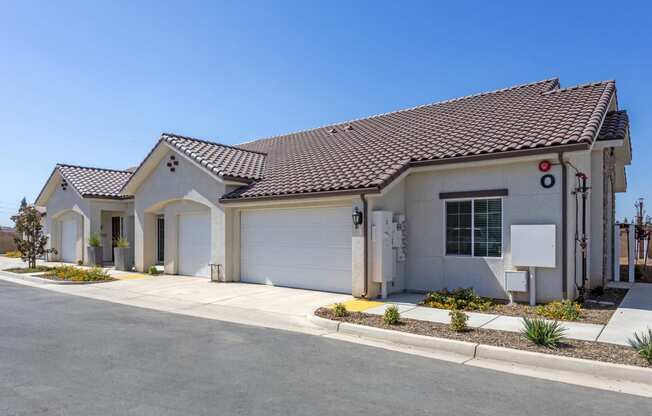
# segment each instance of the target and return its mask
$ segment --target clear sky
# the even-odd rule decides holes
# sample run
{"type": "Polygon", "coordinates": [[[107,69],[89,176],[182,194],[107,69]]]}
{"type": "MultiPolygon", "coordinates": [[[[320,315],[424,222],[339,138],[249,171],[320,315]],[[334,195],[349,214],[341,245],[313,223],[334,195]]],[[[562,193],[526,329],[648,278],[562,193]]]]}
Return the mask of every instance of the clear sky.
{"type": "Polygon", "coordinates": [[[629,110],[634,151],[633,165],[628,169],[629,191],[618,197],[618,215],[632,217],[634,200],[642,195],[652,204],[650,164],[652,153],[652,2],[513,2],[301,1],[178,1],[84,1],[0,1],[0,225],[11,225],[9,218],[23,196],[32,202],[57,162],[121,169],[139,164],[162,132],[173,132],[231,144],[557,76],[563,86],[616,78],[620,107],[629,110]]]}

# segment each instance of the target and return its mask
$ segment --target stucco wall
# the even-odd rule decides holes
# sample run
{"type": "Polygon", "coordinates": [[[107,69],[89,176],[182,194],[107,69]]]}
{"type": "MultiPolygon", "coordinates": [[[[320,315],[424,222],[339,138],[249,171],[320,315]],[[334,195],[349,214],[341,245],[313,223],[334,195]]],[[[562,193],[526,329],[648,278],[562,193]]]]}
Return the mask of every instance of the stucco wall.
{"type": "Polygon", "coordinates": [[[561,248],[562,203],[561,196],[561,166],[554,166],[550,172],[558,180],[553,188],[545,189],[540,184],[541,173],[537,169],[538,161],[521,162],[493,166],[460,168],[411,174],[406,179],[405,198],[408,226],[408,240],[406,272],[406,289],[422,291],[446,288],[473,287],[481,294],[498,298],[507,298],[504,288],[504,270],[511,269],[510,226],[520,224],[555,224],[557,228],[557,267],[537,270],[537,300],[542,301],[560,298],[562,289],[561,248]],[[445,255],[445,201],[438,196],[442,192],[475,191],[488,189],[508,189],[509,195],[503,198],[503,258],[458,257],[445,255]]]}
{"type": "Polygon", "coordinates": [[[165,268],[167,273],[177,273],[176,250],[171,249],[176,246],[176,240],[168,244],[169,238],[176,238],[176,230],[170,229],[176,222],[175,216],[187,209],[196,210],[198,204],[211,211],[211,263],[225,264],[225,224],[224,211],[218,200],[227,188],[224,183],[175,152],[169,150],[164,152],[154,168],[134,194],[135,262],[137,270],[146,271],[149,266],[155,264],[156,235],[155,222],[156,215],[165,215],[166,231],[166,244],[165,252],[166,260],[165,268]],[[178,162],[173,173],[166,164],[172,154],[178,162]],[[189,201],[193,204],[178,204],[183,201],[189,201]]]}

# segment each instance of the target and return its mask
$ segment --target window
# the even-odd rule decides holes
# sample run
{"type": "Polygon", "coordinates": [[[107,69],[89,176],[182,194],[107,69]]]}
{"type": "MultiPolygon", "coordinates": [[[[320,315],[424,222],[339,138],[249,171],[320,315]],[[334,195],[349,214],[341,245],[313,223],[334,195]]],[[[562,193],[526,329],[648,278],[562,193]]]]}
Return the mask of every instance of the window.
{"type": "Polygon", "coordinates": [[[451,255],[484,257],[500,257],[502,253],[502,198],[486,199],[446,201],[446,254],[451,255]]]}

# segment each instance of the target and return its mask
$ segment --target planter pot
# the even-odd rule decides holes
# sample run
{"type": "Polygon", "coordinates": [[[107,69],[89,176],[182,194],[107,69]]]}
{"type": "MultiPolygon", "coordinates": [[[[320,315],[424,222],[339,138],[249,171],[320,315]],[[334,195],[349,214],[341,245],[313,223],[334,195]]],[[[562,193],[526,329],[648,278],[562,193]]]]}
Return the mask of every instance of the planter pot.
{"type": "Polygon", "coordinates": [[[102,267],[103,265],[103,248],[101,247],[88,247],[88,261],[89,265],[98,267],[102,267]]]}
{"type": "Polygon", "coordinates": [[[125,271],[131,271],[133,266],[133,262],[131,256],[131,252],[130,248],[122,248],[114,247],[114,262],[116,270],[125,271]]]}

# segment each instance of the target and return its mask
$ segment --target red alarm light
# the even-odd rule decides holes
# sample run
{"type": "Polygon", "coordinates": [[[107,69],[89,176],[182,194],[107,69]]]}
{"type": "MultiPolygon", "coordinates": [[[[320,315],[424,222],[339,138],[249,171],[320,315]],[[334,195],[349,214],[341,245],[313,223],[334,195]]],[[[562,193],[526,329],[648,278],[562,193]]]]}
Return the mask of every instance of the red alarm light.
{"type": "Polygon", "coordinates": [[[547,172],[551,169],[552,165],[550,161],[546,160],[540,161],[538,167],[541,172],[547,172]]]}

